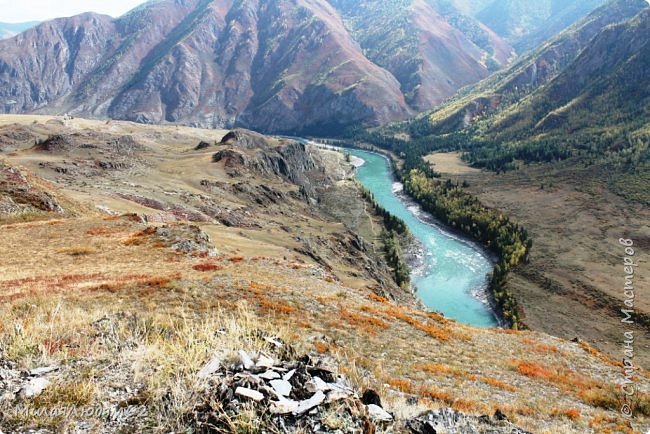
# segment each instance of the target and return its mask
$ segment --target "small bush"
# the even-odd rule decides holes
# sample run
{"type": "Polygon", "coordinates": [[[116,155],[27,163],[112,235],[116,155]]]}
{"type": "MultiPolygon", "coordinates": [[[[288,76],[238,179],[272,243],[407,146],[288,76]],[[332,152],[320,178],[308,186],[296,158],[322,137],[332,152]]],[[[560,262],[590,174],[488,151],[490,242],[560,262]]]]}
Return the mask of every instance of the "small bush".
{"type": "Polygon", "coordinates": [[[108,235],[112,233],[112,232],[109,228],[103,227],[97,227],[99,228],[94,228],[86,231],[85,233],[88,235],[95,236],[108,235]]]}
{"type": "Polygon", "coordinates": [[[87,246],[76,246],[65,248],[58,250],[58,254],[59,253],[67,254],[71,256],[81,256],[93,254],[99,252],[95,247],[86,245],[87,246]]]}

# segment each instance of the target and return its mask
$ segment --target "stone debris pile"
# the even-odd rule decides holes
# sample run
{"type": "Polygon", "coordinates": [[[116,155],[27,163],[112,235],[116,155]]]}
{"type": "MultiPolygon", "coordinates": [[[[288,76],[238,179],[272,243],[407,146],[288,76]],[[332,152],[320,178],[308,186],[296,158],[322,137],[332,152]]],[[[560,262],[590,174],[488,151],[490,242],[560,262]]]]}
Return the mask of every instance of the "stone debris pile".
{"type": "Polygon", "coordinates": [[[243,350],[238,353],[236,362],[225,363],[217,358],[210,360],[197,374],[199,381],[204,383],[204,393],[199,404],[188,414],[188,422],[199,432],[231,432],[242,417],[251,418],[251,413],[255,415],[252,424],[274,432],[270,427],[281,432],[336,432],[365,432],[368,426],[393,421],[393,416],[375,404],[365,405],[354,390],[345,379],[337,375],[321,361],[314,361],[307,355],[292,361],[275,359],[270,353],[250,354],[243,350]]]}

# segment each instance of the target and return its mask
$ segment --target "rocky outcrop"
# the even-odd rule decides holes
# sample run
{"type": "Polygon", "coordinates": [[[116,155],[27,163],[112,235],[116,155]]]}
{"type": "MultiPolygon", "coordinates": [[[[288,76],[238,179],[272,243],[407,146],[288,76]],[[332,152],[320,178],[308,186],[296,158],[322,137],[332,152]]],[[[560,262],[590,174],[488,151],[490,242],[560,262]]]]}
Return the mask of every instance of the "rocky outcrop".
{"type": "Polygon", "coordinates": [[[42,212],[64,214],[63,208],[51,193],[30,182],[26,174],[17,168],[0,164],[0,217],[7,215],[34,212],[42,212]]]}
{"type": "Polygon", "coordinates": [[[304,191],[307,196],[314,197],[316,187],[326,187],[331,181],[325,183],[321,177],[317,183],[311,181],[310,176],[323,171],[323,167],[319,160],[318,156],[309,151],[306,144],[294,140],[272,139],[251,131],[240,130],[230,131],[223,139],[221,143],[227,146],[213,155],[213,162],[221,164],[230,171],[231,176],[240,176],[242,170],[248,170],[262,176],[273,176],[278,177],[297,185],[304,191]]]}
{"type": "Polygon", "coordinates": [[[218,355],[210,359],[196,375],[201,389],[194,407],[184,415],[184,424],[199,432],[232,432],[233,422],[245,414],[252,424],[263,424],[265,430],[295,433],[300,432],[320,433],[341,432],[340,427],[345,426],[345,432],[400,432],[412,434],[432,434],[443,432],[510,434],[530,434],[511,423],[501,411],[497,410],[493,416],[470,416],[448,408],[443,408],[403,420],[398,421],[390,410],[383,408],[380,395],[369,388],[362,393],[354,389],[348,379],[335,373],[330,361],[305,355],[301,357],[295,356],[295,351],[279,339],[271,336],[263,337],[269,343],[267,351],[255,353],[240,350],[234,362],[218,355]]]}

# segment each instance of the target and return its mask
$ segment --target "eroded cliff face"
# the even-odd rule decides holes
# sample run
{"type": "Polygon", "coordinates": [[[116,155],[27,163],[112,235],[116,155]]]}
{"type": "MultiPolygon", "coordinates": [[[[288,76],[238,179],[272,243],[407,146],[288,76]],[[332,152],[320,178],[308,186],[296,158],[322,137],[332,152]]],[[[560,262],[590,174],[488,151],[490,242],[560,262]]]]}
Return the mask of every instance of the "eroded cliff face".
{"type": "Polygon", "coordinates": [[[213,155],[213,162],[223,162],[224,166],[232,177],[244,176],[242,169],[253,171],[260,176],[275,176],[297,185],[301,188],[301,193],[308,197],[314,198],[316,194],[316,188],[327,188],[335,181],[325,174],[326,170],[317,153],[308,150],[306,145],[297,141],[280,139],[270,139],[251,131],[237,129],[227,134],[222,141],[221,149],[213,155]]]}
{"type": "Polygon", "coordinates": [[[374,125],[405,118],[442,101],[461,86],[475,82],[509,61],[511,48],[487,28],[456,11],[425,0],[406,1],[403,8],[386,8],[382,2],[371,2],[363,7],[373,21],[359,30],[350,11],[335,1],[274,0],[265,2],[257,0],[167,0],[146,4],[117,19],[91,13],[49,21],[13,38],[0,41],[0,109],[6,113],[51,113],[121,119],[147,123],[174,122],[213,128],[239,126],[268,132],[333,131],[352,125],[374,125]],[[389,31],[384,44],[381,29],[389,31]]]}

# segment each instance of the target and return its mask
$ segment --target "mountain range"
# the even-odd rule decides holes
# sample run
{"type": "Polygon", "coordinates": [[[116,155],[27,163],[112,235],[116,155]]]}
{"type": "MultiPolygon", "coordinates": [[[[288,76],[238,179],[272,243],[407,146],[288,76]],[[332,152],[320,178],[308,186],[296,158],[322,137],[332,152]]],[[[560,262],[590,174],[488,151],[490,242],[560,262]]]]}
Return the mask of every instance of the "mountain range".
{"type": "MultiPolygon", "coordinates": [[[[254,0],[164,0],[147,3],[116,19],[92,13],[49,21],[0,43],[0,110],[6,113],[74,114],[98,118],[114,118],[149,123],[172,122],[211,127],[237,125],[268,132],[288,132],[335,133],[351,125],[371,126],[407,118],[441,103],[463,86],[470,85],[511,63],[516,54],[509,41],[511,29],[492,30],[488,25],[490,1],[402,0],[391,2],[351,0],[280,0],[265,2],[254,0]]],[[[545,19],[537,17],[534,25],[544,27],[545,19]]]]}
{"type": "Polygon", "coordinates": [[[580,152],[603,152],[602,146],[621,145],[632,136],[641,134],[648,119],[647,107],[649,83],[646,72],[648,59],[648,4],[642,0],[619,0],[598,8],[585,18],[559,34],[506,69],[462,91],[444,105],[396,129],[404,129],[421,142],[436,143],[444,147],[452,143],[470,145],[472,161],[496,169],[511,165],[513,160],[538,161],[565,157],[580,152]]]}

